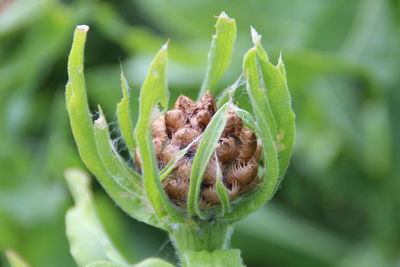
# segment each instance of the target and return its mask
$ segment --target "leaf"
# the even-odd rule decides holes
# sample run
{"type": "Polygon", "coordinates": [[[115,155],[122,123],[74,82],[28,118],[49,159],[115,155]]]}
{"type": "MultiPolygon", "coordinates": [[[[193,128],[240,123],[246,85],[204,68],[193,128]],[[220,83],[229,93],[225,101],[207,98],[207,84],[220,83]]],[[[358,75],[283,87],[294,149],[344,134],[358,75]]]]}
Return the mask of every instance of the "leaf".
{"type": "Polygon", "coordinates": [[[235,20],[227,16],[223,11],[218,17],[215,27],[216,27],[216,31],[215,35],[213,35],[210,49],[209,49],[207,66],[206,75],[204,79],[199,94],[200,98],[208,89],[211,93],[215,93],[216,87],[222,75],[228,67],[230,63],[233,51],[233,49],[236,37],[236,25],[235,20]]]}
{"type": "Polygon", "coordinates": [[[6,250],[5,254],[9,263],[11,267],[27,267],[31,266],[29,264],[25,262],[25,260],[20,257],[15,251],[11,250],[6,250]]]}
{"type": "Polygon", "coordinates": [[[256,128],[263,147],[263,153],[265,172],[260,188],[252,194],[251,198],[244,202],[229,214],[226,214],[222,219],[229,220],[237,220],[246,216],[258,209],[268,200],[272,197],[276,190],[278,185],[279,167],[276,148],[270,128],[267,116],[265,116],[265,97],[259,97],[265,93],[265,89],[261,81],[260,74],[257,67],[256,56],[256,52],[255,48],[251,48],[246,54],[244,58],[244,71],[247,81],[247,89],[250,100],[256,121],[256,128]]]}
{"type": "MultiPolygon", "coordinates": [[[[273,140],[276,141],[277,137],[277,128],[275,119],[271,109],[271,106],[268,93],[262,83],[262,78],[259,73],[259,69],[257,63],[256,50],[258,55],[259,53],[261,58],[267,59],[267,55],[263,51],[259,52],[260,47],[254,47],[245,55],[245,59],[249,62],[244,63],[244,69],[246,78],[248,83],[252,83],[250,84],[251,90],[247,90],[249,94],[249,97],[252,102],[252,104],[257,103],[259,106],[253,108],[254,113],[258,113],[258,116],[263,118],[265,120],[269,127],[273,140]],[[252,98],[255,102],[251,100],[252,98]],[[251,76],[251,78],[248,77],[251,76]]],[[[249,84],[246,88],[249,89],[249,84]]],[[[253,35],[253,41],[255,38],[253,35]]],[[[256,38],[255,42],[258,40],[256,38]]]]}
{"type": "Polygon", "coordinates": [[[174,266],[170,263],[161,259],[157,258],[148,258],[136,264],[132,265],[128,265],[115,263],[107,261],[96,261],[85,266],[87,267],[130,267],[128,266],[137,267],[172,267],[174,266]]]}
{"type": "Polygon", "coordinates": [[[68,210],[66,216],[66,233],[69,241],[71,254],[79,266],[83,266],[96,260],[109,259],[116,262],[125,264],[126,260],[114,246],[112,242],[106,233],[102,225],[96,212],[91,191],[90,190],[90,181],[88,175],[77,169],[70,169],[65,172],[66,180],[75,202],[75,206],[68,210]]]}
{"type": "Polygon", "coordinates": [[[159,227],[163,226],[157,222],[157,219],[154,214],[154,210],[150,204],[144,192],[144,190],[141,177],[131,169],[113,148],[107,123],[104,115],[101,109],[99,107],[99,118],[94,123],[94,133],[97,149],[100,159],[110,178],[114,180],[125,192],[125,197],[131,199],[131,207],[132,211],[131,215],[138,220],[152,224],[159,227]]]}
{"type": "MultiPolygon", "coordinates": [[[[90,29],[85,25],[81,25],[76,28],[74,35],[74,39],[68,61],[68,72],[69,80],[66,86],[66,105],[70,120],[72,130],[78,149],[81,158],[87,167],[96,177],[100,183],[113,200],[128,214],[134,217],[137,213],[136,208],[136,200],[126,197],[130,194],[109,176],[108,172],[104,167],[97,151],[96,144],[91,116],[88,105],[87,100],[86,88],[84,76],[84,68],[83,61],[84,47],[87,31],[90,29]]],[[[146,223],[158,226],[157,222],[153,221],[146,221],[146,223]]]]}
{"type": "Polygon", "coordinates": [[[223,91],[218,97],[217,103],[217,107],[219,108],[224,104],[230,101],[233,97],[237,89],[242,86],[245,82],[242,74],[234,83],[225,89],[223,91]]]}
{"type": "Polygon", "coordinates": [[[158,170],[158,165],[155,156],[151,135],[151,119],[152,113],[159,103],[164,107],[167,107],[168,101],[168,95],[166,75],[167,44],[161,48],[152,61],[148,74],[141,89],[140,99],[139,116],[135,132],[137,143],[141,158],[144,183],[146,193],[157,215],[160,220],[167,220],[171,222],[183,222],[183,217],[172,204],[164,191],[160,181],[158,170]]]}
{"type": "Polygon", "coordinates": [[[132,123],[132,117],[130,107],[130,103],[129,86],[127,81],[122,71],[121,72],[120,78],[121,82],[121,86],[123,94],[123,98],[121,100],[117,105],[117,114],[118,122],[122,137],[126,144],[130,153],[134,153],[136,145],[135,140],[133,135],[134,131],[134,127],[132,123]]]}
{"type": "Polygon", "coordinates": [[[155,258],[150,258],[146,259],[137,264],[133,265],[136,267],[172,267],[174,266],[170,263],[161,259],[155,258]]]}
{"type": "Polygon", "coordinates": [[[267,55],[261,44],[261,36],[258,35],[252,27],[252,34],[257,56],[259,66],[262,74],[262,78],[268,97],[269,105],[276,123],[277,133],[277,142],[279,157],[280,178],[282,178],[288,166],[291,155],[295,137],[295,115],[291,107],[291,99],[286,80],[286,72],[283,63],[281,56],[277,66],[275,66],[268,61],[267,55]]]}
{"type": "MultiPolygon", "coordinates": [[[[217,165],[217,169],[216,180],[215,189],[219,199],[220,199],[222,211],[220,216],[222,216],[226,213],[230,212],[230,201],[228,191],[224,184],[223,185],[222,177],[222,173],[218,163],[217,165]]],[[[217,159],[216,155],[215,154],[216,161],[214,162],[218,162],[217,159]]]]}
{"type": "Polygon", "coordinates": [[[133,265],[122,264],[108,261],[97,261],[90,263],[84,266],[87,267],[128,267],[133,265]]]}
{"type": "Polygon", "coordinates": [[[203,134],[193,161],[190,177],[190,180],[188,196],[188,212],[189,216],[193,216],[196,214],[203,219],[206,217],[202,213],[199,207],[200,187],[204,172],[212,154],[223,131],[224,130],[227,118],[227,113],[230,103],[226,103],[220,108],[212,118],[210,122],[207,126],[203,134]]]}
{"type": "Polygon", "coordinates": [[[252,114],[251,113],[236,106],[233,107],[233,108],[236,114],[242,119],[244,126],[254,131],[256,130],[257,126],[256,127],[256,122],[252,114]]]}
{"type": "Polygon", "coordinates": [[[221,267],[243,267],[245,266],[242,261],[240,254],[240,250],[236,249],[232,249],[222,250],[218,249],[211,252],[203,250],[201,251],[189,251],[184,254],[184,266],[197,267],[212,267],[216,266],[221,267]]]}
{"type": "Polygon", "coordinates": [[[200,135],[188,145],[183,149],[177,152],[174,158],[168,162],[166,166],[160,171],[160,180],[163,181],[173,169],[178,161],[185,155],[192,146],[194,144],[197,142],[201,135],[200,135]]]}

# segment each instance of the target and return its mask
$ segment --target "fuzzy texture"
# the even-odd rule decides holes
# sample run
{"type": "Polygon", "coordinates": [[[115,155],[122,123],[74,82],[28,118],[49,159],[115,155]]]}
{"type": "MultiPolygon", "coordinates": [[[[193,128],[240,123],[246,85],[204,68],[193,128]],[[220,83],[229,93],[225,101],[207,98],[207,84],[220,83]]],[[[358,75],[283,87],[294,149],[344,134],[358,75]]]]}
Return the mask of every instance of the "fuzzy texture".
{"type": "MultiPolygon", "coordinates": [[[[178,161],[173,170],[162,182],[165,191],[173,202],[182,208],[186,207],[192,162],[197,149],[199,138],[216,112],[216,108],[213,96],[207,91],[198,104],[184,95],[179,96],[173,108],[155,120],[152,125],[152,134],[156,157],[158,161],[159,168],[162,169],[169,161],[174,159],[178,151],[192,144],[186,155],[178,161]]],[[[233,110],[229,110],[226,125],[215,150],[217,160],[213,156],[206,168],[203,178],[201,192],[201,207],[204,209],[220,203],[215,187],[218,166],[223,174],[223,182],[227,189],[230,201],[241,195],[254,190],[261,181],[257,176],[259,159],[261,152],[261,146],[257,144],[256,134],[248,128],[244,127],[241,118],[235,114],[233,110]]],[[[140,169],[140,156],[136,152],[136,165],[140,169]]]]}

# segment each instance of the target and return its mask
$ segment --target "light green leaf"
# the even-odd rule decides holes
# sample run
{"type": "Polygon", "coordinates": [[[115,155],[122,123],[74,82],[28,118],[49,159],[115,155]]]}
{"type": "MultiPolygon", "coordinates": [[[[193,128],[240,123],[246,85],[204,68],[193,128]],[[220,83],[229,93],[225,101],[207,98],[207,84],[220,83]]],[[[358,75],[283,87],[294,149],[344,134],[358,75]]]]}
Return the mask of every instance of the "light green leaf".
{"type": "Polygon", "coordinates": [[[256,122],[252,114],[251,113],[236,106],[233,107],[233,108],[236,114],[242,119],[244,126],[254,131],[256,130],[257,126],[256,127],[256,122]]]}
{"type": "Polygon", "coordinates": [[[135,140],[133,135],[134,131],[134,127],[132,123],[132,119],[130,107],[130,103],[129,86],[127,81],[122,71],[121,70],[120,78],[121,82],[121,86],[123,94],[123,98],[121,100],[117,105],[117,114],[118,122],[122,137],[126,144],[130,153],[133,154],[136,146],[135,140]]]}
{"type": "Polygon", "coordinates": [[[227,113],[230,103],[226,103],[225,105],[221,107],[213,117],[203,134],[198,148],[193,161],[190,177],[190,182],[188,196],[188,212],[189,216],[193,216],[196,214],[204,220],[205,216],[201,211],[199,205],[200,187],[204,172],[212,154],[223,131],[224,130],[227,118],[227,113]]]}
{"type": "Polygon", "coordinates": [[[265,98],[260,96],[265,93],[265,88],[263,87],[257,65],[255,48],[251,48],[246,54],[244,58],[244,71],[247,81],[247,90],[253,110],[256,121],[256,129],[263,147],[263,153],[265,172],[260,188],[252,194],[251,198],[237,207],[233,212],[224,216],[223,219],[232,220],[237,220],[248,215],[258,209],[268,200],[272,197],[276,190],[278,185],[279,167],[276,148],[271,132],[268,120],[268,116],[265,116],[265,112],[270,112],[265,110],[265,98]]]}
{"type": "Polygon", "coordinates": [[[96,212],[90,187],[90,181],[88,176],[80,170],[74,169],[66,170],[65,176],[76,205],[68,210],[66,216],[66,233],[69,241],[71,254],[79,266],[84,266],[89,263],[98,260],[109,259],[115,262],[126,264],[126,261],[124,258],[114,246],[112,242],[107,235],[102,225],[96,212]]]}
{"type": "Polygon", "coordinates": [[[172,204],[164,191],[160,181],[158,170],[158,166],[155,155],[151,134],[152,114],[159,103],[165,108],[168,103],[168,95],[166,73],[167,49],[167,43],[159,51],[152,62],[147,76],[141,89],[140,100],[139,117],[136,128],[135,133],[141,159],[145,191],[157,215],[160,220],[168,220],[171,222],[183,222],[183,217],[172,204]]]}
{"type": "Polygon", "coordinates": [[[160,171],[160,180],[163,181],[173,169],[178,161],[185,155],[192,146],[193,144],[197,142],[200,137],[201,136],[199,136],[183,149],[178,152],[173,159],[169,161],[165,167],[160,171]]]}
{"type": "Polygon", "coordinates": [[[100,159],[110,178],[114,180],[125,192],[125,197],[131,199],[132,216],[136,219],[162,228],[161,224],[157,222],[157,218],[155,217],[154,210],[150,204],[144,192],[144,190],[141,177],[131,169],[115,150],[112,144],[108,127],[105,117],[101,109],[99,108],[100,117],[94,122],[94,133],[97,149],[100,159]]]}
{"type": "Polygon", "coordinates": [[[174,266],[170,263],[161,259],[157,258],[148,258],[138,263],[133,265],[121,264],[113,262],[107,261],[97,261],[86,265],[85,267],[130,267],[128,266],[135,267],[172,267],[174,266]]]}
{"type": "Polygon", "coordinates": [[[235,93],[235,91],[245,83],[243,76],[242,74],[235,82],[235,83],[226,88],[218,97],[217,100],[217,107],[219,108],[224,104],[230,101],[233,97],[235,93]]]}
{"type": "MultiPolygon", "coordinates": [[[[215,189],[219,199],[220,199],[222,211],[220,216],[222,216],[226,213],[230,212],[230,201],[228,191],[224,184],[223,185],[222,177],[222,173],[218,163],[217,165],[217,169],[215,189]]],[[[214,162],[218,162],[216,157],[216,161],[214,162]]]]}
{"type": "Polygon", "coordinates": [[[93,129],[93,125],[87,101],[86,87],[84,77],[84,70],[83,61],[84,47],[87,31],[90,29],[85,25],[79,25],[75,31],[74,38],[68,62],[68,72],[69,80],[66,89],[66,102],[71,124],[72,131],[80,154],[81,158],[91,172],[98,178],[100,182],[113,199],[129,214],[129,205],[126,205],[118,200],[123,192],[115,182],[110,178],[102,165],[97,152],[93,129]]]}
{"type": "Polygon", "coordinates": [[[161,259],[155,258],[149,258],[145,260],[144,260],[139,263],[135,264],[134,267],[172,267],[174,266],[170,263],[161,259]]]}
{"type": "Polygon", "coordinates": [[[30,265],[23,260],[15,251],[11,250],[6,250],[5,254],[9,263],[11,266],[12,267],[29,267],[30,265]]]}
{"type": "Polygon", "coordinates": [[[230,63],[233,51],[233,49],[236,37],[236,25],[235,20],[229,17],[228,17],[223,11],[218,17],[215,27],[216,27],[216,31],[215,35],[213,35],[210,49],[208,55],[208,60],[206,74],[199,93],[199,98],[208,90],[214,93],[217,85],[222,75],[228,67],[230,63]]]}
{"type": "Polygon", "coordinates": [[[122,264],[109,261],[97,261],[90,263],[84,266],[87,267],[125,267],[134,266],[132,265],[122,264]]]}
{"type": "Polygon", "coordinates": [[[254,41],[258,62],[258,64],[262,74],[262,77],[268,98],[270,108],[275,119],[277,131],[277,139],[276,139],[279,158],[280,178],[282,178],[288,166],[291,155],[295,137],[295,116],[291,106],[291,99],[285,76],[286,72],[281,57],[276,67],[268,61],[267,55],[261,44],[261,37],[252,28],[253,43],[254,41]]]}
{"type": "MultiPolygon", "coordinates": [[[[130,194],[115,181],[110,177],[107,171],[104,167],[97,151],[92,120],[87,101],[86,85],[85,84],[83,59],[86,36],[89,27],[85,25],[81,25],[76,28],[74,35],[74,39],[68,61],[68,74],[69,80],[66,86],[66,105],[70,120],[72,130],[79,152],[81,158],[87,167],[96,177],[100,183],[113,200],[128,214],[132,216],[136,216],[136,200],[126,197],[130,194]]],[[[154,225],[155,222],[147,222],[154,225]]]]}
{"type": "Polygon", "coordinates": [[[197,267],[212,267],[216,266],[221,267],[243,267],[245,266],[242,261],[240,254],[240,250],[236,249],[230,249],[226,250],[215,250],[211,252],[203,250],[201,251],[189,251],[184,254],[184,266],[197,267]]]}

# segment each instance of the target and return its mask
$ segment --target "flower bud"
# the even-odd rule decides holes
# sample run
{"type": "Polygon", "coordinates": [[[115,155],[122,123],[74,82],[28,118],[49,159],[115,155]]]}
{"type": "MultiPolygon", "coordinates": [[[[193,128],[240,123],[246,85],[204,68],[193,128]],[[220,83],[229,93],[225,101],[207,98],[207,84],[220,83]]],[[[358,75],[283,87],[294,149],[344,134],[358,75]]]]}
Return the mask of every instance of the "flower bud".
{"type": "MultiPolygon", "coordinates": [[[[176,164],[170,174],[163,181],[164,190],[172,201],[178,206],[185,207],[186,205],[193,159],[199,143],[196,139],[203,133],[216,111],[215,100],[207,91],[197,104],[189,98],[183,95],[179,96],[172,110],[167,111],[165,115],[158,118],[152,123],[153,143],[160,168],[175,158],[179,151],[191,145],[188,151],[176,164]]],[[[235,113],[233,109],[229,109],[226,124],[219,141],[216,145],[215,150],[216,157],[212,157],[206,167],[202,180],[200,206],[204,209],[221,203],[215,188],[218,168],[222,175],[222,180],[227,190],[230,202],[242,194],[248,193],[256,188],[261,181],[257,176],[261,146],[257,144],[256,134],[252,131],[243,126],[241,118],[235,113]]]]}

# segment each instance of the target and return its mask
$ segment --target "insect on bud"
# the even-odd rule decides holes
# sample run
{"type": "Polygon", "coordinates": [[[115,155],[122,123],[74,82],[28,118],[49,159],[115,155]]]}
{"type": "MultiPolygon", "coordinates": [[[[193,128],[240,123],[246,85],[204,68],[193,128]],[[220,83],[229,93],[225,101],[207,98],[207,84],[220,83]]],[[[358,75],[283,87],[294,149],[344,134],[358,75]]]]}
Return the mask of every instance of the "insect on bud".
{"type": "MultiPolygon", "coordinates": [[[[175,158],[178,152],[191,144],[189,151],[176,163],[171,172],[162,182],[165,191],[171,200],[177,205],[184,208],[186,205],[193,159],[199,142],[195,139],[200,137],[216,112],[214,97],[207,91],[197,104],[189,98],[183,95],[179,96],[172,110],[167,111],[165,116],[161,116],[154,121],[152,125],[153,143],[160,168],[175,158]]],[[[261,150],[261,146],[257,144],[257,138],[255,133],[243,126],[242,120],[233,110],[229,109],[225,128],[215,149],[216,157],[212,157],[205,170],[201,187],[200,207],[204,209],[221,203],[215,189],[218,167],[222,174],[222,181],[227,189],[230,202],[242,194],[252,191],[259,185],[260,180],[257,176],[258,166],[261,150]]]]}

